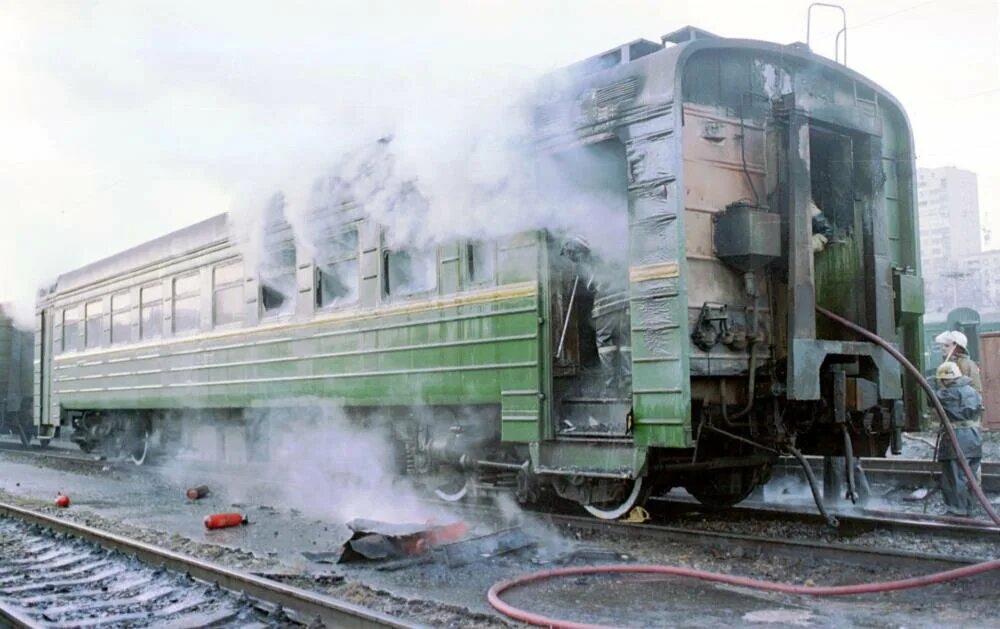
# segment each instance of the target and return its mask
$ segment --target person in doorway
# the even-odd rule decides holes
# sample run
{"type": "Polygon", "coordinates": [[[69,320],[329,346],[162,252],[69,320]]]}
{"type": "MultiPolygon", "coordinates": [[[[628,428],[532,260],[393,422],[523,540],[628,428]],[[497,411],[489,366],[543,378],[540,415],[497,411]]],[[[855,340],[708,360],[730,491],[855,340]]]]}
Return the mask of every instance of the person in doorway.
{"type": "Polygon", "coordinates": [[[625,277],[625,273],[615,273],[613,265],[595,259],[588,241],[580,236],[574,236],[563,244],[561,253],[569,258],[576,266],[582,288],[590,292],[593,298],[591,318],[595,332],[597,349],[605,394],[618,396],[628,391],[631,386],[631,358],[629,306],[627,288],[620,280],[625,277]]]}
{"type": "Polygon", "coordinates": [[[957,331],[946,331],[936,336],[934,340],[940,349],[944,362],[954,362],[959,368],[962,374],[970,379],[971,386],[981,395],[982,391],[982,381],[979,367],[970,357],[967,349],[968,345],[968,339],[964,333],[957,331]]]}
{"type": "MultiPolygon", "coordinates": [[[[979,477],[982,452],[982,444],[980,422],[983,409],[981,396],[971,385],[970,377],[963,375],[956,362],[946,361],[937,368],[935,392],[956,433],[958,444],[973,473],[979,477]]],[[[946,511],[949,515],[969,516],[976,504],[952,443],[943,426],[940,430],[937,455],[942,471],[941,483],[946,511]]]]}

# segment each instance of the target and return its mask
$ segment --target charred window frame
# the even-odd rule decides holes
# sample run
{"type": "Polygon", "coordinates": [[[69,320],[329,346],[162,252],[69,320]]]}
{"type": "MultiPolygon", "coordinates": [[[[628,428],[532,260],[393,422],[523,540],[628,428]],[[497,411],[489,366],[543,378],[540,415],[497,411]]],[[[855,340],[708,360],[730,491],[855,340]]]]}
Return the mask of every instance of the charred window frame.
{"type": "Polygon", "coordinates": [[[496,242],[480,240],[466,242],[465,250],[466,275],[469,283],[473,285],[488,284],[495,280],[497,263],[497,249],[496,242]]]}
{"type": "Polygon", "coordinates": [[[161,338],[163,330],[163,314],[162,285],[155,284],[140,288],[140,339],[161,338]]]}
{"type": "Polygon", "coordinates": [[[243,288],[244,282],[243,266],[241,261],[237,261],[216,266],[213,270],[213,325],[218,326],[241,324],[245,317],[244,294],[243,288]]]}
{"type": "Polygon", "coordinates": [[[104,311],[102,298],[86,302],[85,307],[84,348],[93,348],[98,347],[102,344],[103,328],[103,317],[104,311]]]}
{"type": "Polygon", "coordinates": [[[80,303],[72,307],[63,309],[62,314],[62,332],[61,351],[64,352],[74,351],[78,349],[78,342],[80,335],[81,310],[82,306],[80,303]]]}
{"type": "Polygon", "coordinates": [[[438,287],[437,248],[428,249],[384,249],[382,255],[382,288],[383,296],[390,299],[403,298],[430,293],[438,287]]]}
{"type": "Polygon", "coordinates": [[[360,282],[359,251],[359,237],[357,225],[341,231],[324,241],[321,250],[324,256],[318,259],[315,266],[316,306],[320,308],[336,308],[354,304],[358,301],[360,282]]]}
{"type": "Polygon", "coordinates": [[[172,333],[177,334],[189,334],[197,331],[200,326],[200,274],[196,272],[191,274],[178,277],[173,280],[172,303],[172,333]]]}
{"type": "Polygon", "coordinates": [[[278,248],[266,252],[265,256],[267,260],[260,272],[260,303],[263,316],[274,316],[291,312],[294,305],[294,297],[296,293],[295,271],[296,259],[296,251],[292,241],[288,241],[278,248]]]}
{"type": "Polygon", "coordinates": [[[112,345],[127,343],[131,340],[131,295],[128,291],[111,295],[111,336],[110,341],[112,345]]]}

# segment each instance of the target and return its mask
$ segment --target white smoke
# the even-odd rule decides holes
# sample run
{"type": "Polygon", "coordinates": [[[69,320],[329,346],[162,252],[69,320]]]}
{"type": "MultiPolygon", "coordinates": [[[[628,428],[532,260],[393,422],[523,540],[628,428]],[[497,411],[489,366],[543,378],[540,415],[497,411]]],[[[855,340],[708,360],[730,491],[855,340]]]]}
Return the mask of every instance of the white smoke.
{"type": "Polygon", "coordinates": [[[385,419],[371,418],[363,423],[348,417],[338,405],[325,400],[303,398],[289,401],[280,409],[251,409],[245,422],[207,424],[193,416],[184,421],[179,451],[168,448],[159,471],[168,480],[190,486],[206,482],[199,469],[202,464],[219,463],[208,484],[213,495],[231,503],[261,505],[284,509],[295,509],[308,516],[342,522],[355,518],[366,518],[395,522],[444,521],[448,519],[438,506],[427,500],[429,493],[416,488],[396,473],[396,453],[391,440],[391,424],[385,419]]]}

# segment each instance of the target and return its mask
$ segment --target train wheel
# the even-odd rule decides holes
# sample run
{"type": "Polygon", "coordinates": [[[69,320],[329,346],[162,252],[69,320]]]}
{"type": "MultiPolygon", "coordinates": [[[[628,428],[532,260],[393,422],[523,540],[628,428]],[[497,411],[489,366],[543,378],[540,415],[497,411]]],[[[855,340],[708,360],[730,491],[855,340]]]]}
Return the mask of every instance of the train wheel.
{"type": "Polygon", "coordinates": [[[51,439],[49,438],[39,438],[39,444],[42,449],[44,449],[48,447],[50,443],[51,439]]]}
{"type": "Polygon", "coordinates": [[[634,507],[643,503],[648,493],[644,488],[644,479],[640,477],[632,481],[625,481],[620,493],[625,496],[623,500],[619,501],[614,500],[598,503],[584,504],[584,508],[588,513],[597,518],[607,520],[613,520],[623,516],[634,507]]]}
{"type": "Polygon", "coordinates": [[[131,441],[129,448],[129,457],[135,465],[140,466],[145,463],[149,455],[150,448],[149,439],[150,435],[148,430],[144,430],[142,433],[135,435],[131,441]]]}
{"type": "Polygon", "coordinates": [[[434,494],[442,500],[449,502],[458,502],[464,499],[468,493],[472,483],[471,478],[458,473],[452,475],[441,485],[434,489],[434,494]]]}
{"type": "Polygon", "coordinates": [[[687,483],[684,488],[703,505],[712,508],[728,508],[746,499],[768,474],[767,466],[723,471],[715,475],[707,475],[696,483],[687,483]]]}

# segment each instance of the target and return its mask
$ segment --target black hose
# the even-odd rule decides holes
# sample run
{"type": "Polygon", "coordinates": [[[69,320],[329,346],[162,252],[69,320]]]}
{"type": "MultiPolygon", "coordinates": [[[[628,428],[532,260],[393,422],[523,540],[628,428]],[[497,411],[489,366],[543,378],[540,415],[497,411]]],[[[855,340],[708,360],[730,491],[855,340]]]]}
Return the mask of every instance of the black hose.
{"type": "Polygon", "coordinates": [[[953,445],[957,458],[965,476],[968,485],[988,515],[996,525],[1000,527],[1000,517],[994,509],[985,495],[960,446],[954,429],[938,397],[918,369],[901,353],[886,340],[848,320],[820,306],[815,306],[818,312],[829,319],[879,345],[898,361],[916,380],[926,392],[953,445]]]}
{"type": "Polygon", "coordinates": [[[816,477],[809,463],[798,449],[790,445],[786,445],[785,449],[795,457],[803,469],[810,487],[815,502],[821,514],[826,520],[828,525],[835,528],[839,526],[839,522],[835,517],[828,513],[823,503],[816,477]]]}
{"type": "Polygon", "coordinates": [[[844,449],[846,469],[847,496],[853,504],[857,502],[858,492],[857,494],[854,473],[854,461],[853,448],[846,422],[841,424],[844,442],[844,449]]]}

